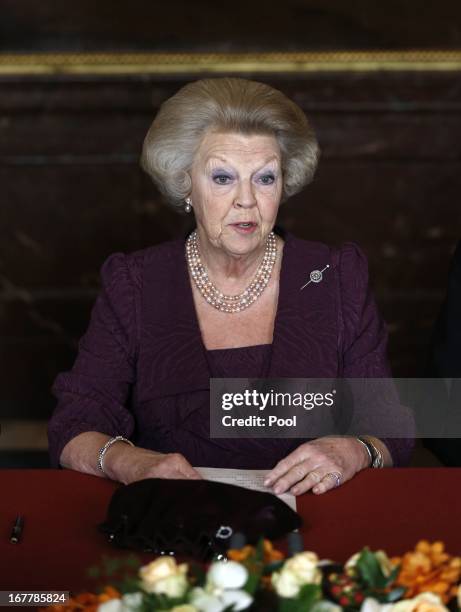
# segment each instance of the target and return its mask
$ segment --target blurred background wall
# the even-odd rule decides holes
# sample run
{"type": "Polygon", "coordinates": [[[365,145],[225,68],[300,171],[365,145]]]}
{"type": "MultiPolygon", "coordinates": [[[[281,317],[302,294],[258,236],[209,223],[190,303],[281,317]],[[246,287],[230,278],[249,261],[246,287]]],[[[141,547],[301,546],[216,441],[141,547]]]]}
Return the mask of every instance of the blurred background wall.
{"type": "Polygon", "coordinates": [[[444,295],[449,260],[461,232],[461,52],[461,4],[455,0],[432,1],[310,0],[209,2],[204,0],[157,2],[142,0],[62,3],[55,0],[0,0],[0,335],[0,451],[0,465],[46,465],[45,423],[55,405],[49,389],[57,372],[70,368],[98,289],[98,270],[110,252],[134,250],[185,234],[191,221],[168,210],[138,163],[143,138],[160,104],[186,82],[207,75],[232,74],[262,80],[284,91],[304,109],[316,129],[322,152],[318,173],[311,187],[282,206],[281,224],[303,238],[335,244],[355,240],[367,253],[376,298],[389,326],[391,360],[395,376],[422,375],[432,326],[444,295]]]}

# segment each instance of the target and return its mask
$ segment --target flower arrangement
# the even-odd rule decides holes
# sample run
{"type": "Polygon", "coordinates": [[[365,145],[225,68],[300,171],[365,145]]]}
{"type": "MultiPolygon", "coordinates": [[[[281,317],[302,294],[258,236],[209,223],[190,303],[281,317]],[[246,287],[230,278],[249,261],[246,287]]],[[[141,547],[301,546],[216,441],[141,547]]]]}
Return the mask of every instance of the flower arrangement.
{"type": "MultiPolygon", "coordinates": [[[[389,558],[384,551],[370,551],[367,547],[355,554],[342,566],[329,561],[320,561],[314,552],[304,551],[287,558],[267,540],[261,540],[256,547],[248,546],[228,551],[226,560],[213,561],[206,570],[196,564],[178,563],[173,557],[165,555],[140,568],[137,560],[131,558],[127,561],[135,571],[135,575],[124,580],[119,587],[106,586],[100,594],[85,593],[73,598],[65,605],[42,609],[57,612],[83,611],[92,612],[238,612],[243,610],[269,612],[393,612],[446,612],[448,603],[451,610],[461,609],[461,558],[448,555],[442,542],[420,541],[414,549],[401,557],[389,558]]],[[[106,574],[118,570],[121,566],[117,559],[106,560],[106,574]]]]}

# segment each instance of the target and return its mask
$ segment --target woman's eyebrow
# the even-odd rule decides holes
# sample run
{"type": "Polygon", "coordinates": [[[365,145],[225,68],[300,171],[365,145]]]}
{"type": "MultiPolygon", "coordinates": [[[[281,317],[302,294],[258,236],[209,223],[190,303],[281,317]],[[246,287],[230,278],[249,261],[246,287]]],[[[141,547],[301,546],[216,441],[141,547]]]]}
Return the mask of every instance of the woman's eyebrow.
{"type": "Polygon", "coordinates": [[[274,155],[270,157],[263,163],[263,165],[259,168],[261,169],[268,165],[270,163],[274,161],[279,161],[279,160],[278,156],[274,155]]]}
{"type": "Polygon", "coordinates": [[[206,159],[206,166],[215,165],[219,162],[228,165],[233,165],[229,161],[224,158],[216,156],[210,156],[210,157],[206,159]]]}
{"type": "MultiPolygon", "coordinates": [[[[231,161],[223,157],[217,155],[213,155],[208,157],[205,164],[209,165],[213,164],[217,160],[225,164],[233,165],[231,161]]],[[[258,169],[254,170],[255,173],[260,170],[266,166],[271,162],[275,161],[279,161],[278,155],[272,155],[266,159],[261,165],[258,169]]]]}

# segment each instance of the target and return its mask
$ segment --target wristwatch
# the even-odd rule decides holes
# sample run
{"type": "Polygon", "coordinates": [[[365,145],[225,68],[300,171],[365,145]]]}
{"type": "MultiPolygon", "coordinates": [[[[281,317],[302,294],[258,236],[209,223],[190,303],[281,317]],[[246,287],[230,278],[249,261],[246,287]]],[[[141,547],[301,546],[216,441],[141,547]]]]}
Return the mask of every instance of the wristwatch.
{"type": "Polygon", "coordinates": [[[382,454],[376,446],[368,438],[363,436],[360,436],[356,439],[364,445],[367,451],[370,458],[370,463],[369,467],[374,468],[384,468],[384,462],[382,454]]]}

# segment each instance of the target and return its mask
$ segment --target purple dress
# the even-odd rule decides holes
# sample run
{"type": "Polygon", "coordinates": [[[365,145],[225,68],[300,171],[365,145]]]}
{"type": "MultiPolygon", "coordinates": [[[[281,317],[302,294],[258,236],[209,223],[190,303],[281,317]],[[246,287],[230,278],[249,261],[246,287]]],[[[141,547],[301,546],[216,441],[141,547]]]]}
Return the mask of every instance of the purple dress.
{"type": "MultiPolygon", "coordinates": [[[[279,296],[272,344],[239,348],[207,351],[203,343],[195,310],[182,240],[169,242],[127,255],[115,253],[106,260],[101,271],[102,289],[94,306],[89,327],[79,344],[79,352],[72,371],[59,374],[53,387],[58,403],[48,428],[51,463],[58,468],[61,450],[75,436],[88,430],[130,438],[136,445],[164,453],[179,452],[194,466],[269,469],[301,443],[303,439],[209,439],[209,377],[332,378],[378,378],[390,376],[386,353],[387,333],[368,286],[367,262],[359,248],[350,242],[337,250],[320,243],[306,242],[286,233],[280,277],[279,296]],[[309,279],[310,271],[324,269],[323,280],[299,290],[309,279]]],[[[413,439],[385,439],[395,465],[406,465],[413,447],[413,439]]]]}

